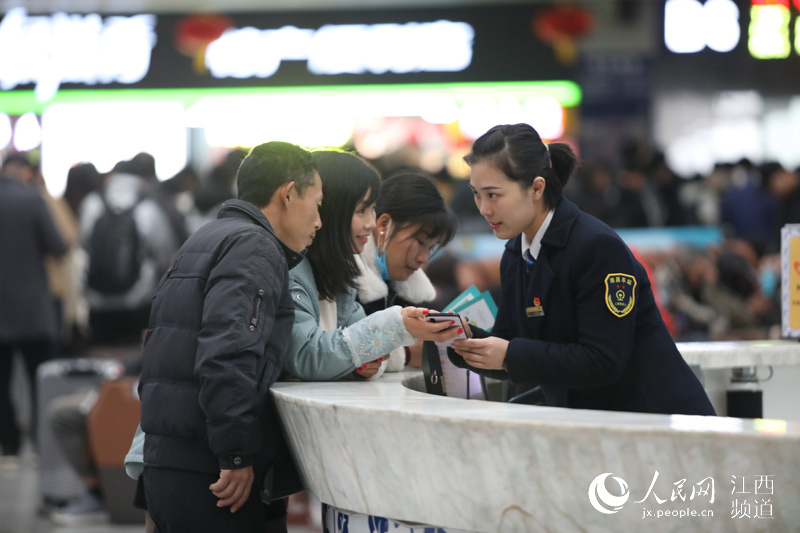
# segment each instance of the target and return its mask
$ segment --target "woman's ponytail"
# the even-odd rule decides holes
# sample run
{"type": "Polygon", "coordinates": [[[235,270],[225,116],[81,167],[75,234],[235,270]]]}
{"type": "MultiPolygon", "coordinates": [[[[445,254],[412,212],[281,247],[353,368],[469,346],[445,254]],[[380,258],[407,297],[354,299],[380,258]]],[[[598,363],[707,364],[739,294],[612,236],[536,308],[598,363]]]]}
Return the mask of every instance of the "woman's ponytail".
{"type": "Polygon", "coordinates": [[[568,144],[556,142],[546,145],[532,126],[524,124],[499,125],[492,128],[474,142],[471,153],[463,159],[470,165],[486,159],[513,181],[519,182],[525,187],[530,187],[537,176],[544,177],[546,184],[543,200],[548,207],[555,208],[561,200],[564,189],[577,166],[578,160],[572,148],[568,144]]]}
{"type": "Polygon", "coordinates": [[[562,189],[566,186],[570,178],[574,172],[578,164],[578,160],[576,155],[570,146],[564,143],[555,142],[547,145],[550,156],[551,166],[561,185],[562,189]]]}

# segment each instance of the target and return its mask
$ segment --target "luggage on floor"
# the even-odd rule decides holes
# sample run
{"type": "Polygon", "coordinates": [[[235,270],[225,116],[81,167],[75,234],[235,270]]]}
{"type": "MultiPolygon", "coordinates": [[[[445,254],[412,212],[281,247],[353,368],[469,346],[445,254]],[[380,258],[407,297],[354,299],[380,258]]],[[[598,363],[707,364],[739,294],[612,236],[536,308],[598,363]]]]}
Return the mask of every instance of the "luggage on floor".
{"type": "Polygon", "coordinates": [[[120,375],[121,365],[114,360],[94,358],[78,358],[74,359],[59,359],[46,362],[39,366],[37,372],[37,447],[40,479],[39,486],[42,502],[46,508],[61,505],[80,496],[85,490],[84,485],[64,456],[53,434],[47,414],[50,402],[60,396],[75,393],[82,389],[97,390],[105,379],[116,379],[120,375]]]}
{"type": "Polygon", "coordinates": [[[98,399],[87,420],[90,446],[93,451],[98,470],[106,506],[112,523],[122,524],[145,523],[144,511],[134,508],[133,503],[137,483],[126,475],[124,461],[140,419],[140,403],[137,392],[138,379],[130,377],[102,383],[98,399]]]}

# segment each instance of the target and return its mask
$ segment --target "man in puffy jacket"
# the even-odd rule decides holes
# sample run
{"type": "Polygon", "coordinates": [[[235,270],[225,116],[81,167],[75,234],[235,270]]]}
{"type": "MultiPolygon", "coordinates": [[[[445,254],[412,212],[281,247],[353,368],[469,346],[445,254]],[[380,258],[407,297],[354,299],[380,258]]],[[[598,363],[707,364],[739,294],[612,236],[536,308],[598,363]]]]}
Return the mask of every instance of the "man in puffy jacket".
{"type": "MultiPolygon", "coordinates": [[[[237,174],[238,199],[225,202],[216,219],[197,230],[183,245],[160,282],[154,298],[143,353],[143,366],[139,389],[142,402],[141,426],[145,433],[143,485],[147,508],[159,532],[264,531],[268,510],[262,503],[262,492],[269,494],[276,452],[281,438],[276,412],[269,405],[268,390],[280,373],[283,353],[292,328],[294,310],[288,288],[288,269],[295,265],[321,225],[318,208],[322,200],[321,183],[309,153],[296,146],[278,141],[256,146],[243,161],[237,174]]],[[[281,518],[285,525],[285,506],[281,518]]]]}

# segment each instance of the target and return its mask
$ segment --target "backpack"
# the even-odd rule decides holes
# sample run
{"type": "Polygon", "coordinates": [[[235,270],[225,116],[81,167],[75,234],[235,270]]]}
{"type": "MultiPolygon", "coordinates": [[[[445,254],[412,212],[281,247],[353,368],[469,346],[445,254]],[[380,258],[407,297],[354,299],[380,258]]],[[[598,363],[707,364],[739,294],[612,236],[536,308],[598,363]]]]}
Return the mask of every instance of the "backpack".
{"type": "Polygon", "coordinates": [[[100,194],[105,207],[104,212],[95,223],[89,243],[89,264],[87,280],[88,286],[101,293],[110,295],[126,293],[139,279],[143,258],[141,237],[137,228],[133,212],[142,199],[139,195],[133,205],[123,211],[114,211],[109,205],[105,196],[100,194]]]}

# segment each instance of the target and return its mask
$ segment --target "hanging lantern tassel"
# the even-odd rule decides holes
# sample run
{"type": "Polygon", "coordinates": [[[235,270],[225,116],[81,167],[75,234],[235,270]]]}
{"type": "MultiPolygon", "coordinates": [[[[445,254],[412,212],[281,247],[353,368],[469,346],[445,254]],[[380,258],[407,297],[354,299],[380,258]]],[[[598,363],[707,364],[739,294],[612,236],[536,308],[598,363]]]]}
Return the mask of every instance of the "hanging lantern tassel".
{"type": "Polygon", "coordinates": [[[575,39],[565,36],[561,36],[556,38],[552,44],[555,52],[556,58],[562,63],[566,65],[573,65],[577,59],[577,47],[575,43],[575,39]]]}
{"type": "Polygon", "coordinates": [[[532,22],[532,30],[539,39],[553,47],[557,60],[566,65],[572,65],[577,60],[577,49],[576,42],[590,33],[595,28],[595,21],[591,13],[580,6],[573,4],[558,4],[546,8],[538,12],[532,22]]]}

